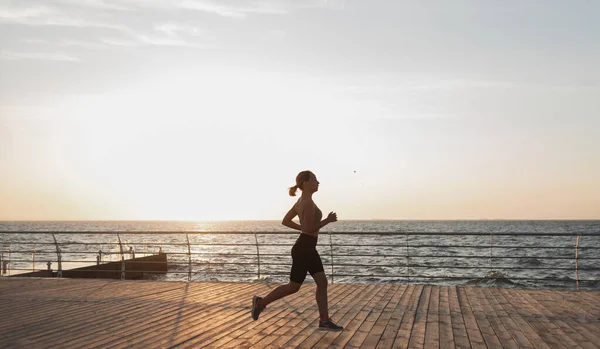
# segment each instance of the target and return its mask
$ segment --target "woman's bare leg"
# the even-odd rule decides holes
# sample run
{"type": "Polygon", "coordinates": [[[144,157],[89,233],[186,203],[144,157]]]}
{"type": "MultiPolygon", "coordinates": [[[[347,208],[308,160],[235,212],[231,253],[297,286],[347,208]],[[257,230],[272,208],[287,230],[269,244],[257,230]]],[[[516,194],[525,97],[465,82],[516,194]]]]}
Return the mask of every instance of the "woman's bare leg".
{"type": "Polygon", "coordinates": [[[329,320],[328,309],[327,284],[328,284],[326,276],[324,272],[319,272],[315,274],[314,273],[313,278],[317,286],[316,291],[316,300],[318,307],[321,321],[329,320]]]}
{"type": "Polygon", "coordinates": [[[298,292],[302,284],[291,281],[287,284],[281,285],[273,290],[259,302],[259,306],[262,308],[266,307],[269,304],[279,299],[294,293],[298,292]]]}

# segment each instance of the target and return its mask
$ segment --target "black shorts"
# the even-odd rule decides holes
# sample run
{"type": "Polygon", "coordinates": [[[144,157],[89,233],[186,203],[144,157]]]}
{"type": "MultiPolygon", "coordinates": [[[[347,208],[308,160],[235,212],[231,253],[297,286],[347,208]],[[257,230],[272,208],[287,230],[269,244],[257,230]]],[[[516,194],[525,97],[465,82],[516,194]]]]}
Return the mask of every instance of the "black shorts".
{"type": "Polygon", "coordinates": [[[312,276],[319,272],[323,272],[324,270],[321,259],[316,249],[317,241],[317,237],[312,236],[305,234],[300,234],[300,235],[293,247],[291,252],[293,260],[290,276],[290,280],[297,283],[303,283],[306,277],[307,271],[312,276]]]}

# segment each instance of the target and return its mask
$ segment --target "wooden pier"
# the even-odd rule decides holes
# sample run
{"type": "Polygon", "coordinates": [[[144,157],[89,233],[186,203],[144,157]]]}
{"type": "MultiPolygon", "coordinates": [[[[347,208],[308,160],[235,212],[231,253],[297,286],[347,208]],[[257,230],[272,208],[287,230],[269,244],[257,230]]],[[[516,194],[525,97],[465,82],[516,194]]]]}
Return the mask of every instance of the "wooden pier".
{"type": "Polygon", "coordinates": [[[130,281],[89,279],[55,279],[1,278],[0,283],[0,348],[305,348],[590,348],[600,348],[600,291],[531,290],[387,284],[335,284],[329,286],[329,304],[331,317],[346,329],[341,332],[318,332],[318,312],[314,298],[315,284],[305,284],[298,293],[271,304],[261,315],[259,321],[252,321],[249,313],[252,294],[264,295],[278,285],[258,283],[230,283],[130,281]]]}

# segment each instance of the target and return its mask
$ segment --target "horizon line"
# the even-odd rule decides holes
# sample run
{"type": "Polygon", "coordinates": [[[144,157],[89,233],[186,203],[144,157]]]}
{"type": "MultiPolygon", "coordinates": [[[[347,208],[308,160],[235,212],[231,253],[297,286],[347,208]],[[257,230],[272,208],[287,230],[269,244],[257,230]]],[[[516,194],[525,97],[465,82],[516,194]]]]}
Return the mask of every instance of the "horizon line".
{"type": "MultiPolygon", "coordinates": [[[[281,221],[278,219],[242,219],[220,220],[191,220],[169,219],[84,219],[80,220],[58,219],[54,219],[12,220],[8,220],[0,219],[0,223],[15,222],[188,222],[192,223],[195,222],[199,223],[210,222],[261,222],[272,221],[276,222],[281,221]]],[[[379,218],[373,218],[369,219],[346,219],[338,220],[338,222],[378,221],[464,221],[600,221],[600,218],[498,218],[488,219],[484,218],[478,219],[469,218],[447,219],[423,219],[379,218]]]]}

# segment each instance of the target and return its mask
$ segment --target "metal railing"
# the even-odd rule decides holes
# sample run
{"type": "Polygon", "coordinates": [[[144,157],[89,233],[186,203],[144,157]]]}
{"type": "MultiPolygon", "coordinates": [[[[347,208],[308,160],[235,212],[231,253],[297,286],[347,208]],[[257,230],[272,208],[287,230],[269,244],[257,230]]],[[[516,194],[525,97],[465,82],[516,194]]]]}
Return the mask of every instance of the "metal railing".
{"type": "MultiPolygon", "coordinates": [[[[330,282],[420,282],[449,283],[463,281],[474,283],[497,281],[508,283],[526,282],[525,286],[546,285],[572,285],[578,289],[582,283],[587,287],[600,288],[600,232],[562,233],[488,233],[472,232],[456,233],[434,232],[321,232],[318,247],[330,282]]],[[[49,269],[56,263],[56,276],[61,278],[64,268],[104,263],[115,257],[121,262],[121,279],[132,270],[126,270],[126,260],[161,252],[167,253],[169,269],[166,273],[178,280],[212,280],[215,275],[220,279],[244,281],[285,279],[289,274],[291,262],[290,250],[298,233],[287,232],[78,232],[4,232],[0,238],[0,263],[2,276],[38,271],[37,266],[41,262],[49,269]]]]}

